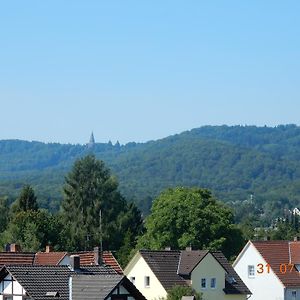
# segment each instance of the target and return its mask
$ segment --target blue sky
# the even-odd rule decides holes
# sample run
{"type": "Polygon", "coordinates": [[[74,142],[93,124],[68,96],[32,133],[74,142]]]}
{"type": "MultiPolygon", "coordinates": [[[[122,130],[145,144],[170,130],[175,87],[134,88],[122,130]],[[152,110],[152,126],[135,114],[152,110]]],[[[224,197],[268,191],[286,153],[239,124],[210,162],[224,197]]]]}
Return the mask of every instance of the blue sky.
{"type": "Polygon", "coordinates": [[[278,124],[295,123],[300,125],[300,32],[300,1],[174,1],[135,1],[125,0],[93,1],[59,0],[29,1],[11,1],[0,2],[0,102],[1,122],[0,139],[20,139],[67,143],[86,143],[92,130],[97,142],[114,142],[145,141],[159,138],[203,125],[240,124],[274,126],[278,124]]]}

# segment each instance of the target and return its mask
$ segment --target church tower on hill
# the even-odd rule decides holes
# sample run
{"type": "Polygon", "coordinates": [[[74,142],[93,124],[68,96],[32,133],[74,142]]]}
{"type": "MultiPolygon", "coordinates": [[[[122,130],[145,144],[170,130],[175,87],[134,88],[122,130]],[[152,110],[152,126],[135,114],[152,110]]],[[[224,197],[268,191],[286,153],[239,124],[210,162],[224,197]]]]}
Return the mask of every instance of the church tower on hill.
{"type": "Polygon", "coordinates": [[[93,148],[94,144],[95,146],[95,141],[94,136],[92,131],[89,141],[88,146],[88,148],[93,148]]]}

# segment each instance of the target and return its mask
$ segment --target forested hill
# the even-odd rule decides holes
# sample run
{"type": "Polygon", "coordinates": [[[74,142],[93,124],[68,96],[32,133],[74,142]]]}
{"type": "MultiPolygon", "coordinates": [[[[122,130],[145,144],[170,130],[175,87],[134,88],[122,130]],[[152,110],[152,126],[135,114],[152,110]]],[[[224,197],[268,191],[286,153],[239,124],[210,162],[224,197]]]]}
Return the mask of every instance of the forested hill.
{"type": "Polygon", "coordinates": [[[105,161],[107,165],[118,178],[122,192],[129,199],[133,199],[146,212],[151,203],[151,199],[164,189],[173,186],[193,186],[206,187],[213,190],[217,197],[241,209],[250,201],[253,209],[260,213],[265,212],[279,215],[285,207],[299,206],[300,194],[300,127],[293,125],[283,125],[272,128],[268,127],[242,126],[206,126],[188,131],[159,140],[140,144],[130,143],[125,145],[106,143],[97,143],[91,148],[83,145],[31,142],[15,140],[0,140],[0,196],[5,195],[15,197],[24,183],[30,184],[34,187],[42,206],[55,210],[61,198],[61,188],[66,174],[76,159],[92,152],[99,158],[105,161]]]}

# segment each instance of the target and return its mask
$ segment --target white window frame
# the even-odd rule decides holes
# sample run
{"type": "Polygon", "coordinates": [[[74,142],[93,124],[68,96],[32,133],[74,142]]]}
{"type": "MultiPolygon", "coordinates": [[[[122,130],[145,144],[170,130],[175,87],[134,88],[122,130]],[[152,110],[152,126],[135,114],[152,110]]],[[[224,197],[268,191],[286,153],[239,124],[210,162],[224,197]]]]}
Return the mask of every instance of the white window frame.
{"type": "Polygon", "coordinates": [[[144,279],[144,286],[145,288],[149,288],[150,286],[150,276],[145,276],[144,279]]]}
{"type": "Polygon", "coordinates": [[[201,289],[203,289],[203,290],[207,288],[207,279],[205,278],[201,278],[200,285],[201,289]],[[204,287],[203,285],[204,282],[204,287]]]}
{"type": "Polygon", "coordinates": [[[210,284],[211,289],[216,289],[217,281],[215,277],[213,277],[212,279],[211,277],[210,284]],[[214,287],[213,285],[214,282],[214,287]]]}
{"type": "Polygon", "coordinates": [[[248,273],[248,278],[255,278],[255,266],[253,265],[248,265],[247,271],[248,273]]]}

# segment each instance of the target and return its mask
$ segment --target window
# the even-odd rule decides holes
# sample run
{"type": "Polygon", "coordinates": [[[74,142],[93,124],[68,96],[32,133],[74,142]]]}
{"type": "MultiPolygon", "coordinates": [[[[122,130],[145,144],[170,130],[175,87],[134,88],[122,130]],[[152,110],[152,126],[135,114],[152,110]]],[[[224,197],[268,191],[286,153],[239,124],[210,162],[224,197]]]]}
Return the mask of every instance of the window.
{"type": "Polygon", "coordinates": [[[146,287],[150,287],[150,277],[149,276],[145,276],[144,279],[144,286],[146,287]]]}
{"type": "Polygon", "coordinates": [[[135,277],[131,276],[133,277],[130,277],[130,281],[134,284],[135,284],[135,277]]]}
{"type": "Polygon", "coordinates": [[[255,270],[254,265],[248,265],[248,277],[252,278],[255,277],[255,270]]]}
{"type": "Polygon", "coordinates": [[[293,290],[292,293],[292,299],[296,299],[297,295],[297,291],[293,290]]]}
{"type": "Polygon", "coordinates": [[[111,295],[111,299],[114,300],[126,300],[129,298],[127,296],[129,295],[116,294],[118,295],[111,295]]]}
{"type": "Polygon", "coordinates": [[[3,300],[13,300],[13,296],[9,296],[3,295],[3,300]]]}
{"type": "Polygon", "coordinates": [[[216,278],[211,278],[210,288],[211,287],[213,289],[217,288],[216,287],[216,278]]]}
{"type": "Polygon", "coordinates": [[[201,287],[202,289],[206,289],[206,278],[201,278],[201,287]]]}

